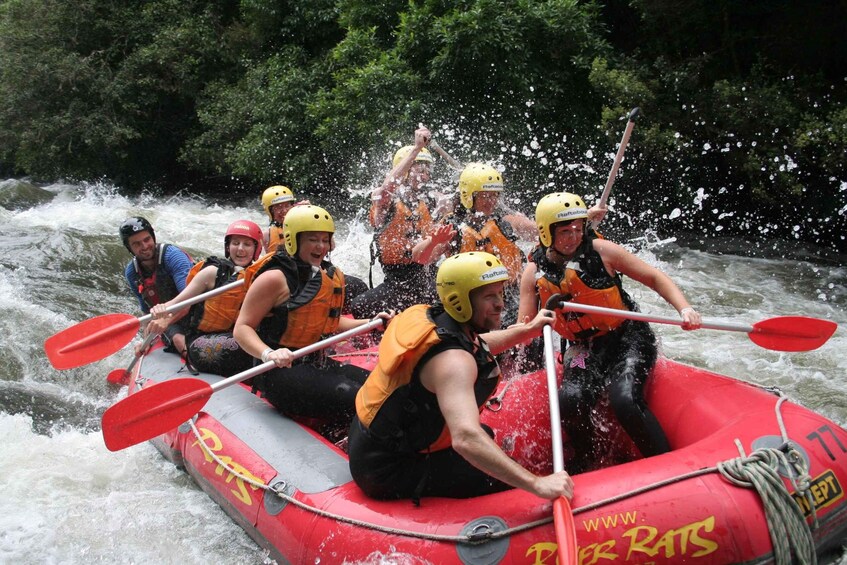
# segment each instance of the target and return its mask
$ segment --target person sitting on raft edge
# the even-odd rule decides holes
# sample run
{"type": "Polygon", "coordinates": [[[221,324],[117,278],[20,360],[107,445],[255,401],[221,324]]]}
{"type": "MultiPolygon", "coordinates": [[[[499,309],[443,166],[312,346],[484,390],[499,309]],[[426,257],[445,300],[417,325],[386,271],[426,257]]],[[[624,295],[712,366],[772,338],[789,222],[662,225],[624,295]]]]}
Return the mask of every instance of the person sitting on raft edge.
{"type": "MultiPolygon", "coordinates": [[[[123,244],[133,257],[125,267],[124,275],[129,289],[137,299],[142,312],[148,314],[153,306],[170,300],[185,289],[187,276],[193,265],[193,260],[187,253],[175,245],[164,243],[157,243],[155,232],[150,222],[145,217],[135,216],[124,220],[118,229],[123,244]]],[[[152,332],[162,334],[167,351],[177,353],[186,360],[185,330],[178,320],[186,311],[175,316],[169,325],[160,320],[151,320],[144,326],[145,334],[152,332]]],[[[136,356],[143,353],[139,344],[135,350],[136,356]]]]}
{"type": "MultiPolygon", "coordinates": [[[[182,320],[186,331],[187,359],[196,370],[228,377],[248,369],[253,366],[253,358],[240,348],[234,338],[232,331],[246,293],[246,285],[242,285],[191,306],[187,317],[182,320]]],[[[153,319],[168,325],[182,313],[169,313],[165,310],[173,304],[181,302],[249,276],[248,268],[261,256],[262,242],[262,229],[255,223],[248,220],[239,220],[229,225],[224,235],[224,259],[212,256],[194,265],[187,278],[187,285],[181,293],[166,303],[153,306],[151,312],[153,319]]]]}
{"type": "Polygon", "coordinates": [[[388,309],[401,310],[414,304],[431,302],[435,297],[428,265],[433,245],[447,241],[451,236],[448,226],[435,225],[431,214],[436,202],[428,193],[433,157],[426,146],[431,142],[431,132],[425,127],[419,127],[414,133],[414,145],[403,146],[394,153],[392,169],[386,176],[381,186],[372,191],[369,220],[374,232],[371,248],[371,267],[379,259],[384,275],[383,282],[357,297],[351,304],[352,315],[361,318],[371,317],[377,312],[388,309]],[[423,248],[417,244],[428,235],[433,243],[423,248]]]}

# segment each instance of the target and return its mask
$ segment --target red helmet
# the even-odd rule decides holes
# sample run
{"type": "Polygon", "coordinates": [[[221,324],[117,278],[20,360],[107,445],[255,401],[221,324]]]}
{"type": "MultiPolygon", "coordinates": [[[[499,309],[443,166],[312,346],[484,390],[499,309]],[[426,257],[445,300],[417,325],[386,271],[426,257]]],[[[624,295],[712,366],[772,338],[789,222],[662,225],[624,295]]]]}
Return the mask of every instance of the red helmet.
{"type": "Polygon", "coordinates": [[[230,254],[228,249],[230,236],[237,235],[244,236],[252,239],[256,242],[256,246],[253,257],[253,261],[257,260],[261,254],[263,243],[263,234],[261,228],[254,222],[246,220],[238,220],[228,226],[225,236],[225,257],[229,258],[230,254]]]}

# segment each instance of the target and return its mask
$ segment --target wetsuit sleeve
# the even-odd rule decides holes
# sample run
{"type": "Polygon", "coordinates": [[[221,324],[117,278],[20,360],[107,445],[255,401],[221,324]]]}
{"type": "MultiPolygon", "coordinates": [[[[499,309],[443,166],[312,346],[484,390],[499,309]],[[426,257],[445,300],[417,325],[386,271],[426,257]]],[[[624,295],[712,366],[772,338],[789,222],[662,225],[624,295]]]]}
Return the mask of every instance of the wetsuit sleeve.
{"type": "Polygon", "coordinates": [[[178,293],[183,291],[186,286],[186,279],[192,266],[192,262],[187,254],[175,246],[171,245],[167,247],[163,261],[163,265],[165,269],[170,275],[176,287],[178,293]]]}
{"type": "Polygon", "coordinates": [[[138,287],[137,273],[133,267],[132,261],[130,261],[125,269],[125,278],[128,286],[133,295],[135,296],[138,301],[141,311],[145,313],[149,311],[140,294],[138,287]]]}

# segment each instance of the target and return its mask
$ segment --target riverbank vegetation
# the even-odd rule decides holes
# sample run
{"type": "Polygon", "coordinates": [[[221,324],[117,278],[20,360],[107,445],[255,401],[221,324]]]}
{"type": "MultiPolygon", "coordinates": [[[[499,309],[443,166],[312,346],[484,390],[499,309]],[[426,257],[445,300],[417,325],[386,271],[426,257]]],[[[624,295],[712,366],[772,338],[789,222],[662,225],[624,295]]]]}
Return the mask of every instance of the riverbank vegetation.
{"type": "Polygon", "coordinates": [[[321,198],[358,183],[366,186],[420,121],[430,126],[443,146],[464,160],[494,160],[505,169],[506,181],[531,196],[558,188],[595,195],[604,182],[631,107],[642,108],[614,195],[658,230],[703,230],[795,238],[847,250],[847,51],[842,33],[847,7],[836,0],[753,2],[677,0],[291,0],[149,0],[142,2],[104,2],[100,0],[0,0],[0,173],[39,179],[109,180],[129,189],[187,187],[203,194],[239,190],[252,195],[271,183],[285,183],[321,198]]]}

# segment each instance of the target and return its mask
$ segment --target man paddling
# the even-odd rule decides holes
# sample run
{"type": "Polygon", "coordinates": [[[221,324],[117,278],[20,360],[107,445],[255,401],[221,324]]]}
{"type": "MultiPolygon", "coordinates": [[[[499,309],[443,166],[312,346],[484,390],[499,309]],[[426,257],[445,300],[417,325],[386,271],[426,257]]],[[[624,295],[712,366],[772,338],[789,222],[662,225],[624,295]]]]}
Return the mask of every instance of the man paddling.
{"type": "Polygon", "coordinates": [[[564,471],[538,477],[507,456],[492,438],[493,431],[480,423],[480,409],[496,389],[501,377],[495,354],[540,335],[544,325],[552,322],[552,312],[543,309],[530,322],[499,330],[504,305],[503,288],[510,275],[498,258],[485,252],[468,252],[452,256],[441,263],[435,280],[440,306],[416,305],[399,314],[388,327],[380,344],[378,363],[356,396],[356,413],[349,434],[349,460],[352,477],[368,496],[380,499],[409,498],[417,502],[423,496],[466,498],[518,487],[546,499],[573,495],[573,481],[564,471]]]}
{"type": "MultiPolygon", "coordinates": [[[[193,264],[191,257],[178,247],[170,244],[157,244],[154,229],[148,220],[139,216],[127,218],[121,225],[119,231],[123,244],[134,257],[125,267],[125,277],[130,290],[138,299],[140,308],[145,314],[150,312],[152,306],[168,301],[184,290],[188,274],[193,264]]],[[[185,358],[186,347],[184,330],[178,320],[170,323],[155,319],[150,321],[145,329],[145,335],[154,332],[161,333],[168,348],[178,353],[185,358]]],[[[187,314],[186,310],[176,316],[181,317],[187,314]]]]}

